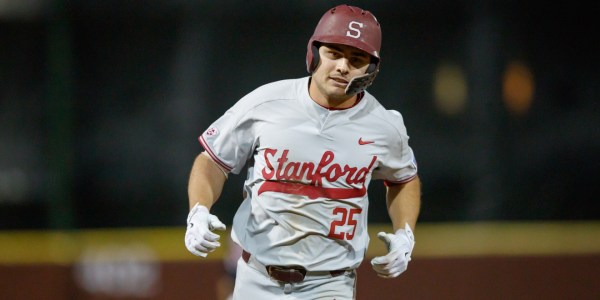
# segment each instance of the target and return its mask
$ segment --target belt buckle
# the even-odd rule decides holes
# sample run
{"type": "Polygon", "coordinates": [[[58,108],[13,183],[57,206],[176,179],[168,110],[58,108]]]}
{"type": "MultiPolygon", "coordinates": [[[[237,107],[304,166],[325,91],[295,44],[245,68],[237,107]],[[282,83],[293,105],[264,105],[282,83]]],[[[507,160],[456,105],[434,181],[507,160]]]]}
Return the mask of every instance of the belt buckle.
{"type": "Polygon", "coordinates": [[[274,266],[267,266],[267,271],[270,277],[278,281],[286,283],[295,283],[302,282],[306,275],[307,271],[303,267],[297,266],[288,267],[274,266]]]}

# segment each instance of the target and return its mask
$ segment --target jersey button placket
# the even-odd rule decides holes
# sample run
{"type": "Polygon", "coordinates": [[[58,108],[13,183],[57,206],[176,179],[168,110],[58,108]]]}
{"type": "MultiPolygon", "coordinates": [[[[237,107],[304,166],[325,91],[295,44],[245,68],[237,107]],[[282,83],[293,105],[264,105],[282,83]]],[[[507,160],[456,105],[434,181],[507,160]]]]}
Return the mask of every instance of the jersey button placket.
{"type": "Polygon", "coordinates": [[[292,291],[292,284],[290,283],[285,283],[284,286],[284,293],[286,294],[290,294],[292,291]]]}

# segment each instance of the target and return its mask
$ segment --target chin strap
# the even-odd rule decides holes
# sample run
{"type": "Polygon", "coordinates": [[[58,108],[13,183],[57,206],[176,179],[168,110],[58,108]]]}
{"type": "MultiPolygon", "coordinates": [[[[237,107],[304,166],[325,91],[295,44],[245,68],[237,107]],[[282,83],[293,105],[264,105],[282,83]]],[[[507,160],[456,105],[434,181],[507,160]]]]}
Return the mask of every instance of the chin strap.
{"type": "Polygon", "coordinates": [[[352,95],[357,94],[363,91],[369,86],[372,84],[379,70],[374,70],[376,71],[352,78],[345,90],[345,94],[348,95],[352,95]]]}

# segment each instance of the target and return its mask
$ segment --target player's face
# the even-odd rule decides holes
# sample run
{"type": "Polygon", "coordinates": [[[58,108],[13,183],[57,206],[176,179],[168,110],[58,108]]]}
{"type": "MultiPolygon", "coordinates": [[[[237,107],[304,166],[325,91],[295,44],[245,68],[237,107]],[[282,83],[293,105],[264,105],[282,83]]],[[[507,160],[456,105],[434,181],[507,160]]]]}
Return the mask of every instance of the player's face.
{"type": "Polygon", "coordinates": [[[354,95],[346,95],[345,92],[346,87],[351,79],[357,76],[365,74],[370,62],[371,58],[368,53],[353,47],[339,44],[322,44],[319,49],[319,64],[312,75],[310,90],[311,97],[319,104],[333,106],[337,106],[354,97],[354,95]]]}

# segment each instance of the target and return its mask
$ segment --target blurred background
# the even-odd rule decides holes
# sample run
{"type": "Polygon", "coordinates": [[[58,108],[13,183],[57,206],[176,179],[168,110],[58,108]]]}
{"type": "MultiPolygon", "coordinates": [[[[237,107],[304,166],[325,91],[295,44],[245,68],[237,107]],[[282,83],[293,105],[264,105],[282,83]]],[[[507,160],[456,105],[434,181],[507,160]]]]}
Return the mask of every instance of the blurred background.
{"type": "MultiPolygon", "coordinates": [[[[31,242],[44,238],[54,248],[56,239],[52,234],[66,232],[67,244],[81,245],[83,239],[112,241],[126,230],[133,236],[158,236],[167,231],[159,246],[184,251],[182,239],[187,213],[187,180],[194,157],[202,150],[197,138],[217,117],[252,89],[275,80],[308,76],[305,67],[306,44],[322,14],[339,1],[306,1],[78,0],[0,0],[0,227],[4,249],[15,243],[30,248],[22,234],[32,234],[31,242]]],[[[598,5],[575,1],[550,4],[546,1],[379,1],[345,1],[372,11],[382,25],[383,38],[381,71],[370,90],[385,107],[402,112],[418,162],[423,186],[423,205],[420,220],[425,226],[461,224],[588,224],[577,229],[591,233],[582,238],[585,245],[598,245],[599,198],[600,142],[600,50],[598,5]]],[[[101,252],[128,261],[161,261],[163,253],[147,245],[135,243],[124,248],[96,249],[55,250],[65,259],[39,259],[44,264],[59,264],[65,278],[67,300],[98,296],[82,282],[85,273],[68,253],[90,258],[101,252]]],[[[231,176],[213,212],[229,225],[241,200],[243,175],[231,176]]],[[[374,225],[388,223],[382,182],[371,184],[369,219],[374,225]]],[[[14,248],[0,266],[1,275],[20,268],[16,258],[22,249],[14,248]]],[[[157,282],[168,266],[148,271],[144,266],[127,271],[146,276],[157,282]]],[[[188,261],[194,258],[177,254],[175,260],[199,273],[188,261]]],[[[156,288],[134,297],[157,297],[156,288]]],[[[598,266],[598,248],[592,248],[591,260],[598,266]]],[[[226,273],[219,263],[215,263],[216,272],[226,273]]],[[[597,288],[584,296],[600,296],[597,288]]]]}

